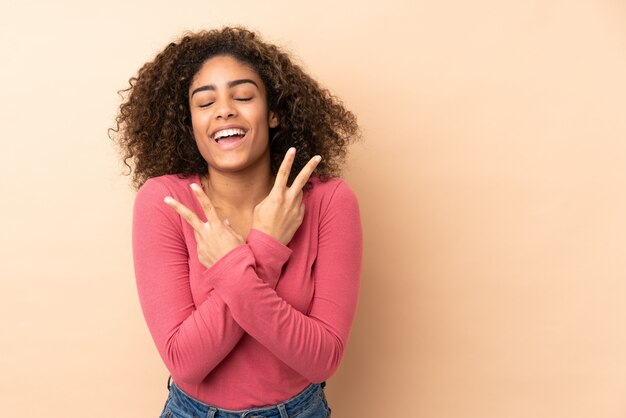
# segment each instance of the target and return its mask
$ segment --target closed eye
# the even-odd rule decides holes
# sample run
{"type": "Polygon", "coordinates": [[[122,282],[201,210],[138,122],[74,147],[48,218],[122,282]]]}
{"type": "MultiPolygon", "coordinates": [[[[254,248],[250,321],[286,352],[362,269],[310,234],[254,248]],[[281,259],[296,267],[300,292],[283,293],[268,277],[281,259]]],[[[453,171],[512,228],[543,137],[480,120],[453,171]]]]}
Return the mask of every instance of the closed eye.
{"type": "MultiPolygon", "coordinates": [[[[244,102],[250,101],[254,98],[252,97],[242,97],[240,98],[236,98],[233,100],[244,102]]],[[[211,102],[201,105],[199,105],[200,108],[204,108],[208,107],[214,103],[215,102],[211,102]]]]}

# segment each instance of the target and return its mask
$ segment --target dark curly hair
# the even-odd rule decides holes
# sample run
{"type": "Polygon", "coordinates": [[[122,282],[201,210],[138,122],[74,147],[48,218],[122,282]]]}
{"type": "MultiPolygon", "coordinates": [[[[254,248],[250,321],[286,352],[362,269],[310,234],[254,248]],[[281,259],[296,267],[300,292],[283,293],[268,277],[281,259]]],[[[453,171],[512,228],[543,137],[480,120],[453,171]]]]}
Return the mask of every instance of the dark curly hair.
{"type": "MultiPolygon", "coordinates": [[[[340,175],[348,144],[361,137],[355,115],[343,106],[340,100],[318,84],[276,46],[265,42],[255,33],[242,27],[227,27],[197,33],[186,32],[178,41],[169,44],[154,60],[143,65],[136,76],[129,79],[129,87],[118,92],[124,100],[115,119],[116,127],[109,129],[109,137],[120,147],[124,163],[129,169],[128,176],[133,170],[127,162],[130,158],[134,165],[133,185],[138,190],[148,178],[169,174],[190,175],[207,173],[208,167],[194,140],[188,98],[188,91],[193,78],[207,59],[221,55],[231,56],[254,69],[265,85],[269,110],[274,111],[281,124],[269,131],[272,174],[275,175],[289,147],[294,146],[297,150],[288,184],[314,155],[321,155],[322,159],[315,171],[322,182],[340,175]]],[[[311,189],[310,179],[303,190],[311,189]]]]}

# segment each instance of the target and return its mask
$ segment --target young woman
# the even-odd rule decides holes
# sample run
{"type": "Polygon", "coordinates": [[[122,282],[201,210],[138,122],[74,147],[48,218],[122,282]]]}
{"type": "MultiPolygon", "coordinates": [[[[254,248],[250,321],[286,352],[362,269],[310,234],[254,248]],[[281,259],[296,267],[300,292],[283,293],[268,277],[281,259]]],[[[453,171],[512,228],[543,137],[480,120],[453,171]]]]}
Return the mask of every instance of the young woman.
{"type": "Polygon", "coordinates": [[[288,55],[244,28],[227,28],[188,34],[167,46],[152,62],[146,63],[130,81],[113,130],[125,163],[130,159],[134,166],[134,186],[139,189],[134,204],[132,238],[135,273],[140,304],[153,340],[170,374],[168,395],[161,417],[330,417],[330,410],[323,389],[326,380],[335,372],[345,351],[357,304],[362,257],[362,232],[357,198],[348,184],[338,176],[349,144],[359,136],[355,116],[291,60],[288,55]]]}

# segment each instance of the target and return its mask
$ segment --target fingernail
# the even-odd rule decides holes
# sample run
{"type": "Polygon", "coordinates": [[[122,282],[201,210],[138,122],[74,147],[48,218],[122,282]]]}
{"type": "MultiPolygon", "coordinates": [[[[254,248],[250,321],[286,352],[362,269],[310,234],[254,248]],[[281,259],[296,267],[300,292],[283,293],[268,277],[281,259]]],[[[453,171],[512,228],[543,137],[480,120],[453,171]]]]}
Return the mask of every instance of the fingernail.
{"type": "Polygon", "coordinates": [[[194,191],[200,191],[200,190],[199,186],[195,183],[191,183],[190,186],[194,191]]]}
{"type": "Polygon", "coordinates": [[[322,158],[321,156],[317,155],[312,158],[317,162],[320,162],[322,158]]]}
{"type": "Polygon", "coordinates": [[[168,204],[172,204],[174,201],[170,196],[166,196],[164,199],[164,202],[168,204]]]}
{"type": "Polygon", "coordinates": [[[293,147],[289,148],[288,152],[291,154],[294,154],[296,150],[294,149],[296,148],[293,147]]]}

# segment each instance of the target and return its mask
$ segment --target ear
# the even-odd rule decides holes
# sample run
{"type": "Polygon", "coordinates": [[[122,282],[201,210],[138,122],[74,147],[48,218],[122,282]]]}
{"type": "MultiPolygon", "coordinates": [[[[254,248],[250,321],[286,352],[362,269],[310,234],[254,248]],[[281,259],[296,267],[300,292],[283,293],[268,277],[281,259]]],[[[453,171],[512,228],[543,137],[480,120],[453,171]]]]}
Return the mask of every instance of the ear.
{"type": "Polygon", "coordinates": [[[278,126],[279,124],[278,119],[276,115],[273,111],[270,111],[269,114],[269,118],[268,122],[269,128],[274,128],[278,126]]]}

